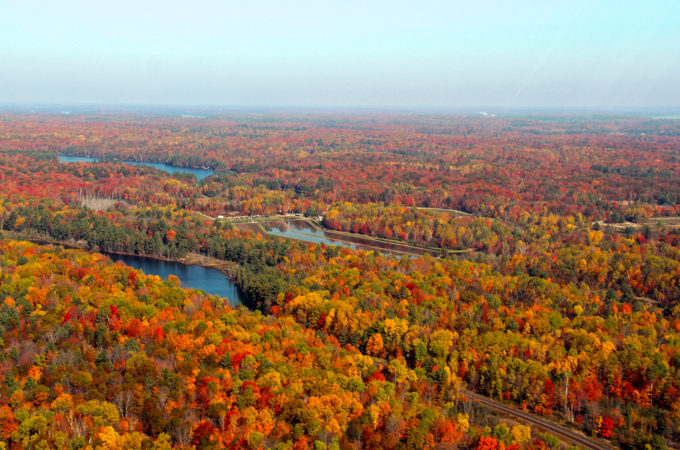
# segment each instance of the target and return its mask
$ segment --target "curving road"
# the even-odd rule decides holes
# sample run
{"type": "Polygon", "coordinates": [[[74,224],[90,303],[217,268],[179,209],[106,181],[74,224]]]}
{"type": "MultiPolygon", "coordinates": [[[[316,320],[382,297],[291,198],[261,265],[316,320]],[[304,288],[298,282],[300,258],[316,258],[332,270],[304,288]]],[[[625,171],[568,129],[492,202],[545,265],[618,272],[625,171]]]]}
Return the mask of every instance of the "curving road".
{"type": "Polygon", "coordinates": [[[609,444],[594,439],[560,426],[549,421],[516,409],[494,400],[487,397],[476,394],[467,390],[461,389],[460,392],[469,399],[480,403],[489,408],[510,416],[513,416],[522,420],[528,422],[554,434],[554,435],[589,449],[606,450],[610,450],[615,447],[609,444]]]}

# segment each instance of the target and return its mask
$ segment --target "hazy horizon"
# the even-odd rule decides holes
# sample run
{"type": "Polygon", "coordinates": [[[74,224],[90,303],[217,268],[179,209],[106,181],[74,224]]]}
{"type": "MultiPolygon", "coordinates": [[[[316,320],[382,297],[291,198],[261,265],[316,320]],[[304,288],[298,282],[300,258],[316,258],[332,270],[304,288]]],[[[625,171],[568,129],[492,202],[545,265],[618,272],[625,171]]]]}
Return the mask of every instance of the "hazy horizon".
{"type": "Polygon", "coordinates": [[[585,1],[519,2],[486,1],[474,4],[429,0],[416,5],[405,1],[288,1],[223,2],[200,0],[193,3],[125,0],[109,5],[76,0],[64,3],[45,3],[35,0],[5,4],[0,11],[0,106],[60,105],[211,108],[449,110],[600,110],[675,109],[680,105],[680,2],[656,0],[645,3],[607,0],[595,3],[585,1]]]}
{"type": "Polygon", "coordinates": [[[553,115],[576,116],[581,115],[608,116],[612,115],[633,116],[652,116],[680,118],[680,106],[602,107],[520,107],[488,106],[392,106],[376,105],[366,106],[344,105],[217,105],[165,104],[114,104],[92,103],[14,103],[0,102],[0,112],[26,114],[34,113],[39,114],[83,115],[98,114],[139,114],[184,115],[188,117],[202,118],[216,115],[263,114],[336,114],[343,115],[383,113],[399,115],[403,114],[442,115],[472,115],[485,116],[489,118],[518,115],[553,115]]]}

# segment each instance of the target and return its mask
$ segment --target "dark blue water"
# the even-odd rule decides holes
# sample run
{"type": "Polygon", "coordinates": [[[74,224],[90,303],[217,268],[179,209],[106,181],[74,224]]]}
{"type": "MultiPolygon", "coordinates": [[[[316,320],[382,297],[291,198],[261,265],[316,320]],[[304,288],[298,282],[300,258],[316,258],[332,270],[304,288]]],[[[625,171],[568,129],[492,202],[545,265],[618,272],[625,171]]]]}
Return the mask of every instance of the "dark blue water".
{"type": "MultiPolygon", "coordinates": [[[[175,173],[173,172],[187,173],[195,175],[197,180],[199,181],[214,174],[214,171],[205,169],[184,168],[162,163],[130,161],[120,161],[123,163],[131,165],[144,166],[149,166],[158,169],[167,173],[175,173]]],[[[62,155],[58,155],[59,161],[62,163],[75,163],[79,162],[96,163],[102,161],[98,158],[77,156],[62,155]]]]}
{"type": "Polygon", "coordinates": [[[241,304],[241,300],[236,286],[223,274],[216,269],[210,267],[206,267],[159,260],[152,258],[135,256],[112,254],[107,255],[114,261],[120,261],[129,266],[141,270],[147,274],[157,275],[166,280],[170,274],[178,277],[181,283],[182,287],[189,288],[199,289],[209,294],[216,295],[227,298],[232,306],[236,306],[241,304]]]}

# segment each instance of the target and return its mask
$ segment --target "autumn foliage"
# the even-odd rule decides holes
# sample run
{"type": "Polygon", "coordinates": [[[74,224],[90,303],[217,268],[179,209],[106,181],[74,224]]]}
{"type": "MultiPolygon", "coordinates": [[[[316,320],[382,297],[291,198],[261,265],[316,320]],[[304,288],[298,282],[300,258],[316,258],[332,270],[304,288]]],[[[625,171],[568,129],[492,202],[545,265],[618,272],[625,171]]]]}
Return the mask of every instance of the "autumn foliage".
{"type": "Polygon", "coordinates": [[[659,447],[680,439],[680,176],[680,121],[639,118],[396,116],[301,116],[184,118],[155,116],[4,115],[0,123],[0,320],[0,438],[13,447],[102,448],[555,448],[561,444],[554,436],[489,415],[464,396],[468,389],[625,447],[659,447]],[[220,261],[223,271],[239,286],[246,308],[234,309],[224,300],[111,262],[96,251],[112,251],[160,258],[220,261]],[[272,237],[256,226],[229,219],[296,212],[317,219],[321,228],[417,246],[417,255],[403,257],[272,237]],[[204,180],[126,164],[120,160],[164,162],[185,167],[209,167],[217,172],[204,180]],[[98,163],[61,164],[56,154],[92,155],[109,160],[98,163]],[[81,248],[35,245],[22,239],[81,248]]]}

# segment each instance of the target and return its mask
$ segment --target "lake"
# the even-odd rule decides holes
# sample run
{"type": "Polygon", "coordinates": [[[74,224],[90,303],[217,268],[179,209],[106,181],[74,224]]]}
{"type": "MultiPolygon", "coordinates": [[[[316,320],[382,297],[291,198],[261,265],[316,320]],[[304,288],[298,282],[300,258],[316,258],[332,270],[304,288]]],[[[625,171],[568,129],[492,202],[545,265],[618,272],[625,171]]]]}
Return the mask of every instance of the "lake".
{"type": "Polygon", "coordinates": [[[195,265],[184,264],[177,262],[159,260],[154,258],[106,253],[113,261],[120,261],[133,268],[142,270],[144,273],[159,276],[166,280],[170,274],[178,277],[181,283],[182,287],[197,289],[201,290],[209,294],[227,298],[231,306],[237,306],[241,304],[241,299],[239,295],[237,287],[223,274],[214,268],[195,265]]]}
{"type": "MultiPolygon", "coordinates": [[[[132,161],[119,161],[123,163],[130,165],[153,167],[167,173],[172,173],[176,172],[193,174],[196,178],[199,181],[214,174],[214,171],[206,169],[201,169],[178,167],[163,163],[132,161]]],[[[80,162],[91,163],[103,162],[100,158],[64,155],[57,155],[60,162],[63,163],[76,163],[80,162]]]]}

